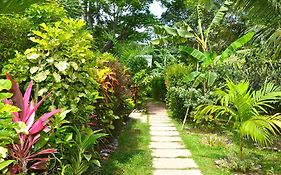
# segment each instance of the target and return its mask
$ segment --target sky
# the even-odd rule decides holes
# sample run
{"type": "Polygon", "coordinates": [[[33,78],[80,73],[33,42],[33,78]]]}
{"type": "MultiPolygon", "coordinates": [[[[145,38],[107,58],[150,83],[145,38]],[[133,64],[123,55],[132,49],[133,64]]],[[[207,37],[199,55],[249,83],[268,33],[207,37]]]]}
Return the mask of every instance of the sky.
{"type": "Polygon", "coordinates": [[[156,1],[153,1],[152,5],[151,3],[150,6],[150,10],[153,14],[159,18],[160,18],[163,12],[165,12],[166,9],[162,7],[160,2],[156,1]]]}
{"type": "MultiPolygon", "coordinates": [[[[162,13],[166,11],[166,10],[165,6],[164,8],[162,7],[160,2],[154,0],[152,4],[151,2],[149,9],[153,15],[154,15],[158,18],[161,18],[162,13]]],[[[147,29],[143,27],[141,28],[135,29],[139,32],[143,32],[147,29]]]]}

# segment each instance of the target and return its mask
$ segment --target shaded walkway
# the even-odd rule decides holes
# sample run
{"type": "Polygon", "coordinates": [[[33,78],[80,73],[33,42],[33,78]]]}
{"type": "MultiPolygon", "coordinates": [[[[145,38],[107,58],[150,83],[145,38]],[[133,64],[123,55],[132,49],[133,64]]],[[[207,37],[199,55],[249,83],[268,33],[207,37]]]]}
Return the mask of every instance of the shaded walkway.
{"type": "Polygon", "coordinates": [[[191,157],[191,152],[185,148],[177,130],[174,125],[168,117],[167,112],[164,105],[157,103],[149,103],[148,105],[150,130],[151,139],[150,143],[150,147],[153,159],[153,175],[201,175],[201,172],[198,167],[194,161],[191,157]]]}

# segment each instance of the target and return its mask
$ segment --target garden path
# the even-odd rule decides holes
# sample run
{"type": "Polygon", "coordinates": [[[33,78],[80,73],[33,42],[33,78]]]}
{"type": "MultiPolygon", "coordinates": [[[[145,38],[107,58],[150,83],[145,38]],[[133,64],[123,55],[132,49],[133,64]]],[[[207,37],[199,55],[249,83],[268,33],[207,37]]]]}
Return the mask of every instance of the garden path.
{"type": "Polygon", "coordinates": [[[150,127],[150,134],[151,136],[150,147],[153,159],[153,175],[201,175],[201,171],[199,170],[197,165],[191,157],[191,152],[185,148],[177,130],[172,122],[168,116],[165,106],[159,103],[149,103],[148,106],[149,115],[148,120],[150,127]]]}

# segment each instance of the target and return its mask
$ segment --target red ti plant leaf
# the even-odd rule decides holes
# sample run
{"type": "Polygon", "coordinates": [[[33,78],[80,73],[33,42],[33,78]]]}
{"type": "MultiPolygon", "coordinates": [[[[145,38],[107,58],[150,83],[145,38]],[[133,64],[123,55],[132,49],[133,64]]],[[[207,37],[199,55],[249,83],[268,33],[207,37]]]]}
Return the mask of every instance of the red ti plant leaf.
{"type": "MultiPolygon", "coordinates": [[[[32,80],[29,84],[23,97],[21,92],[17,83],[8,75],[6,75],[8,79],[12,82],[12,87],[10,91],[14,93],[13,100],[13,104],[22,110],[18,113],[12,113],[16,117],[12,120],[15,122],[24,122],[28,130],[28,134],[26,133],[19,133],[20,141],[8,146],[10,150],[11,155],[16,161],[17,159],[17,164],[13,165],[10,169],[10,173],[14,174],[18,173],[27,174],[30,169],[41,170],[46,168],[49,158],[45,156],[47,156],[56,152],[56,149],[48,149],[37,152],[37,153],[33,151],[32,147],[40,138],[40,132],[44,132],[44,130],[48,125],[48,119],[57,113],[58,113],[62,110],[57,109],[43,115],[36,121],[35,120],[36,115],[36,111],[46,98],[45,96],[39,103],[35,104],[30,100],[32,89],[32,80]]],[[[4,101],[7,103],[10,101],[4,101]]]]}
{"type": "Polygon", "coordinates": [[[30,169],[39,170],[46,169],[47,167],[48,160],[41,160],[33,164],[30,168],[30,169]]]}
{"type": "Polygon", "coordinates": [[[23,101],[22,94],[18,85],[10,76],[9,74],[6,74],[6,78],[12,82],[12,88],[10,90],[11,93],[13,93],[13,98],[12,96],[13,104],[14,105],[18,107],[18,108],[23,109],[24,105],[23,106],[23,101]]]}

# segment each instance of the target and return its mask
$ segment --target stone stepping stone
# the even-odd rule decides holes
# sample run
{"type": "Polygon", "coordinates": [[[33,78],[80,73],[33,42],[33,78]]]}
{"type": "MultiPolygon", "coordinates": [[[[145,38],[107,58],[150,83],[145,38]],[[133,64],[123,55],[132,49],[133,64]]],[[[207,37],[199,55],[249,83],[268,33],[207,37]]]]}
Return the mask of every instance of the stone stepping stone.
{"type": "Polygon", "coordinates": [[[189,158],[153,158],[153,168],[156,169],[187,169],[198,168],[198,167],[194,161],[193,159],[189,158]]]}
{"type": "Polygon", "coordinates": [[[150,135],[159,136],[179,136],[179,133],[176,131],[150,131],[150,135]]]}
{"type": "Polygon", "coordinates": [[[156,126],[151,126],[150,129],[152,131],[176,131],[178,130],[174,127],[170,126],[166,127],[168,126],[160,127],[162,126],[158,126],[154,127],[156,126]]]}
{"type": "Polygon", "coordinates": [[[150,140],[153,142],[178,142],[182,141],[180,137],[176,137],[174,136],[170,137],[166,136],[151,136],[150,140]]]}
{"type": "Polygon", "coordinates": [[[173,124],[169,121],[163,121],[165,120],[161,121],[153,121],[149,120],[149,122],[151,125],[158,124],[173,124]]]}
{"type": "Polygon", "coordinates": [[[173,127],[175,126],[171,123],[160,123],[162,124],[158,123],[155,123],[151,124],[150,122],[150,126],[153,127],[173,127]]]}
{"type": "Polygon", "coordinates": [[[156,118],[150,117],[150,121],[158,121],[156,122],[161,121],[172,121],[167,117],[163,118],[165,117],[161,118],[156,118]]]}
{"type": "Polygon", "coordinates": [[[173,123],[171,121],[167,119],[168,120],[164,119],[158,119],[160,120],[156,119],[158,120],[154,119],[156,120],[152,119],[154,120],[149,119],[149,122],[152,123],[173,123]]]}
{"type": "Polygon", "coordinates": [[[191,155],[192,155],[190,151],[185,149],[152,149],[151,151],[152,157],[159,158],[176,158],[191,157],[191,155]]]}
{"type": "Polygon", "coordinates": [[[153,173],[153,175],[202,175],[201,171],[199,170],[155,170],[153,173]]]}
{"type": "Polygon", "coordinates": [[[179,142],[150,142],[149,148],[152,149],[182,149],[185,147],[179,142]]]}

